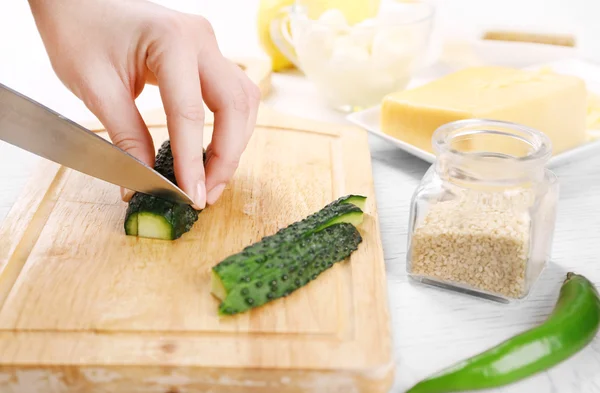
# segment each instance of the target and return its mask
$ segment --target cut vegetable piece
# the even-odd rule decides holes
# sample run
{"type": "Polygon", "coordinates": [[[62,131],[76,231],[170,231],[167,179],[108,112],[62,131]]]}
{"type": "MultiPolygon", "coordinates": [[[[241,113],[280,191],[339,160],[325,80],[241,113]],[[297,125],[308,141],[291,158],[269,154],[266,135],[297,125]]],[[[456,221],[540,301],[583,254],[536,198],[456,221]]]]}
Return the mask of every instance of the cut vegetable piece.
{"type": "Polygon", "coordinates": [[[136,193],[131,199],[126,213],[125,226],[126,234],[134,236],[152,238],[166,240],[173,240],[182,236],[185,232],[189,231],[198,218],[199,212],[188,205],[176,203],[152,196],[140,193],[136,193]]]}
{"type": "Polygon", "coordinates": [[[138,236],[141,237],[161,239],[174,239],[174,228],[172,224],[168,222],[164,216],[158,215],[148,212],[142,212],[138,214],[138,236]]]}
{"type": "Polygon", "coordinates": [[[245,248],[240,252],[229,257],[212,268],[222,277],[226,277],[222,284],[227,292],[239,282],[242,275],[251,273],[258,268],[271,256],[275,254],[280,247],[294,242],[313,233],[324,229],[331,225],[343,222],[360,223],[364,212],[352,202],[360,203],[362,196],[345,196],[329,204],[317,212],[300,221],[294,223],[272,235],[265,237],[260,241],[245,248]]]}
{"type": "Polygon", "coordinates": [[[213,270],[211,270],[211,293],[220,300],[222,300],[226,298],[227,292],[224,287],[221,280],[220,276],[213,270]]]}
{"type": "Polygon", "coordinates": [[[212,280],[213,294],[222,300],[219,309],[219,315],[231,315],[243,312],[262,305],[273,300],[286,296],[316,279],[321,273],[330,268],[336,263],[348,258],[358,247],[362,241],[362,237],[355,227],[349,223],[339,223],[313,233],[295,242],[281,245],[273,256],[266,261],[262,266],[251,274],[247,274],[242,267],[242,276],[237,285],[228,290],[223,283],[232,279],[226,275],[232,270],[222,273],[213,271],[212,280]]]}
{"type": "Polygon", "coordinates": [[[125,230],[126,234],[134,236],[137,236],[138,232],[138,214],[139,213],[135,212],[134,213],[130,213],[127,217],[125,221],[125,230]]]}
{"type": "Polygon", "coordinates": [[[358,207],[362,210],[364,210],[366,203],[366,197],[361,195],[347,195],[347,196],[339,198],[336,202],[336,203],[341,204],[347,203],[348,204],[352,204],[358,207]]]}
{"type": "Polygon", "coordinates": [[[320,231],[336,224],[345,223],[349,223],[356,226],[361,224],[363,220],[364,215],[362,211],[354,210],[355,211],[350,211],[333,218],[327,222],[317,228],[314,232],[320,231]]]}
{"type": "MultiPolygon", "coordinates": [[[[125,231],[126,235],[165,240],[175,240],[190,230],[198,218],[199,213],[189,205],[177,203],[153,196],[141,193],[135,193],[129,203],[125,218],[125,231]]],[[[156,156],[155,163],[155,170],[175,184],[176,182],[173,166],[173,159],[169,139],[161,145],[156,156]]]]}

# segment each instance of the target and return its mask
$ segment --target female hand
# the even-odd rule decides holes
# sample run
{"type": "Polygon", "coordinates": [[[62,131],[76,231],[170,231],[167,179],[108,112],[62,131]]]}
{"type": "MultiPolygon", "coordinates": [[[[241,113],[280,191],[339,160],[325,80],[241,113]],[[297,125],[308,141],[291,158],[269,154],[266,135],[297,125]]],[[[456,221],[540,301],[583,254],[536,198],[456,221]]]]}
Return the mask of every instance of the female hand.
{"type": "MultiPolygon", "coordinates": [[[[35,21],[57,76],[98,118],[106,128],[113,143],[149,165],[154,166],[154,149],[152,140],[134,101],[147,83],[158,85],[167,118],[167,125],[174,157],[174,168],[178,184],[194,200],[197,210],[216,202],[236,170],[240,158],[253,131],[261,93],[239,67],[226,59],[220,52],[213,29],[208,21],[200,16],[181,13],[144,0],[29,0],[35,21]],[[213,139],[207,150],[206,174],[203,162],[203,144],[204,110],[203,101],[215,115],[213,139]]],[[[122,191],[123,200],[128,200],[133,193],[122,191]]]]}

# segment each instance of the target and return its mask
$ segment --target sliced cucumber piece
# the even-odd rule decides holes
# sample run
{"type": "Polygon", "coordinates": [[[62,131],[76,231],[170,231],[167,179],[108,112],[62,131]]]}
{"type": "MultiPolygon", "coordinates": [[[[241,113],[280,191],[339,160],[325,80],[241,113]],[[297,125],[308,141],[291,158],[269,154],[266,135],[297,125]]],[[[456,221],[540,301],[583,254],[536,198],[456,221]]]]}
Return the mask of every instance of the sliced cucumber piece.
{"type": "Polygon", "coordinates": [[[174,240],[182,236],[185,232],[189,231],[198,218],[199,212],[193,209],[191,206],[172,202],[152,196],[140,193],[136,193],[131,199],[126,213],[125,226],[125,230],[127,235],[165,240],[174,240]]]}
{"type": "Polygon", "coordinates": [[[129,214],[125,221],[125,231],[127,235],[136,236],[138,235],[138,213],[137,212],[129,214]]]}
{"type": "Polygon", "coordinates": [[[342,203],[347,203],[352,204],[358,207],[362,210],[366,209],[365,208],[366,202],[367,197],[365,196],[352,194],[350,195],[339,198],[337,202],[341,204],[342,203]]]}
{"type": "Polygon", "coordinates": [[[221,315],[239,313],[260,305],[288,294],[305,285],[335,263],[348,257],[358,246],[362,239],[355,226],[363,222],[363,210],[358,206],[365,206],[365,197],[358,195],[349,195],[332,202],[317,212],[300,221],[294,223],[232,255],[213,267],[211,289],[213,295],[222,300],[218,310],[221,315]]]}
{"type": "Polygon", "coordinates": [[[147,212],[140,212],[137,219],[138,223],[138,232],[137,236],[141,237],[168,240],[174,239],[174,226],[163,216],[147,212]]]}
{"type": "Polygon", "coordinates": [[[362,241],[362,237],[352,224],[342,222],[313,233],[294,242],[280,245],[272,256],[255,271],[248,273],[242,269],[242,276],[240,282],[228,289],[223,283],[231,280],[228,275],[233,271],[219,272],[213,271],[212,280],[212,291],[215,296],[222,300],[219,309],[219,315],[231,315],[243,312],[288,295],[317,278],[321,273],[330,268],[336,263],[347,258],[356,250],[362,241]]]}
{"type": "MultiPolygon", "coordinates": [[[[190,230],[198,218],[200,212],[187,205],[173,202],[153,196],[141,193],[135,193],[131,199],[126,212],[124,226],[126,235],[165,240],[175,240],[190,230]]],[[[173,159],[169,139],[161,145],[156,157],[155,162],[155,170],[177,185],[173,168],[173,159]]]]}
{"type": "Polygon", "coordinates": [[[240,282],[241,277],[252,272],[260,267],[271,256],[275,254],[280,246],[293,243],[303,238],[332,225],[344,222],[361,223],[363,214],[362,210],[351,202],[358,199],[343,197],[329,204],[317,212],[300,221],[294,223],[272,235],[265,237],[260,241],[245,248],[240,252],[229,257],[212,268],[223,278],[222,284],[227,291],[240,282]]]}
{"type": "Polygon", "coordinates": [[[362,224],[364,217],[363,211],[350,211],[346,213],[331,219],[326,223],[318,227],[315,232],[320,231],[334,225],[342,223],[349,223],[356,226],[362,224]]]}

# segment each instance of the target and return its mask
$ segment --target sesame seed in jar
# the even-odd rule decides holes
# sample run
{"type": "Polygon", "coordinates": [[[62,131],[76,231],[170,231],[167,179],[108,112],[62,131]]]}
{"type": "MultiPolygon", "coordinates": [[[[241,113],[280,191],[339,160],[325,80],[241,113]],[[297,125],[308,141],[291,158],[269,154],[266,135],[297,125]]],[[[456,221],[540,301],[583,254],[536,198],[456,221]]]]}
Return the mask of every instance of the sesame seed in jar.
{"type": "Polygon", "coordinates": [[[533,194],[523,191],[512,195],[503,193],[484,193],[467,191],[456,195],[455,199],[437,202],[431,205],[422,221],[415,229],[412,237],[410,265],[411,274],[426,276],[432,279],[463,285],[475,289],[511,298],[518,298],[525,294],[525,281],[529,251],[530,219],[527,212],[533,200],[533,194]]]}

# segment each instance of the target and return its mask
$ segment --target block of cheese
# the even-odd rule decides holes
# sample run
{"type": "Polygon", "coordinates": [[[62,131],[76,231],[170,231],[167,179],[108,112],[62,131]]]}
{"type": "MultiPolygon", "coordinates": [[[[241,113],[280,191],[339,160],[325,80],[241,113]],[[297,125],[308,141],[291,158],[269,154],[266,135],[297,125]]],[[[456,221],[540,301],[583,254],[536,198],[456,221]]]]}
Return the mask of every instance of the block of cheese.
{"type": "Polygon", "coordinates": [[[600,138],[600,96],[592,93],[588,93],[588,102],[587,121],[586,123],[589,134],[590,139],[596,140],[600,138]]]}
{"type": "Polygon", "coordinates": [[[383,99],[381,113],[381,128],[384,133],[429,152],[433,152],[431,139],[434,131],[444,124],[461,119],[478,118],[508,121],[532,127],[548,135],[552,142],[554,155],[586,142],[588,138],[586,127],[587,93],[585,82],[581,79],[574,76],[557,74],[549,70],[525,70],[494,66],[479,66],[466,68],[415,88],[389,94],[383,99]]]}

